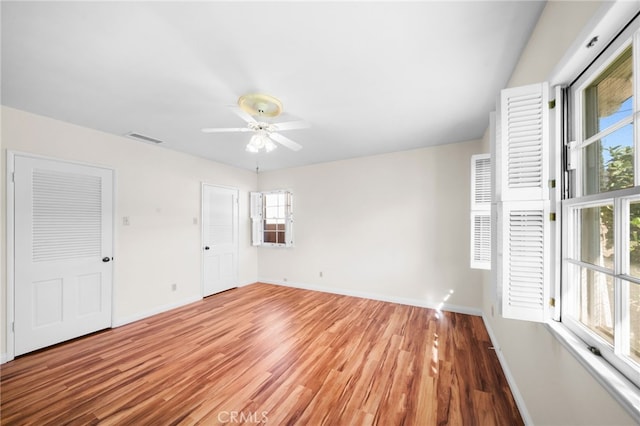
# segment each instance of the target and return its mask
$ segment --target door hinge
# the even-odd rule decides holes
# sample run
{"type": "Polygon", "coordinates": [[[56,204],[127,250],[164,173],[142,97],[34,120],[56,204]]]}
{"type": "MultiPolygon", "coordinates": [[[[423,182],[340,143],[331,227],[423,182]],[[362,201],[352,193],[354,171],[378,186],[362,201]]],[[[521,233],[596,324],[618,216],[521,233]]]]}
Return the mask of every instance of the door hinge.
{"type": "Polygon", "coordinates": [[[554,109],[556,105],[556,100],[554,99],[550,101],[549,100],[548,105],[549,109],[554,109]]]}
{"type": "Polygon", "coordinates": [[[550,181],[549,179],[549,187],[551,188],[555,188],[556,186],[556,181],[555,179],[551,179],[550,181]]]}
{"type": "Polygon", "coordinates": [[[556,221],[556,214],[557,213],[553,212],[549,214],[549,220],[552,221],[556,221]]]}
{"type": "Polygon", "coordinates": [[[11,324],[11,328],[12,332],[15,332],[15,322],[12,322],[11,324]]]}
{"type": "Polygon", "coordinates": [[[555,307],[555,298],[550,298],[549,301],[549,306],[554,307],[555,307]]]}
{"type": "Polygon", "coordinates": [[[11,175],[11,182],[14,183],[15,183],[15,172],[12,172],[11,175]]]}

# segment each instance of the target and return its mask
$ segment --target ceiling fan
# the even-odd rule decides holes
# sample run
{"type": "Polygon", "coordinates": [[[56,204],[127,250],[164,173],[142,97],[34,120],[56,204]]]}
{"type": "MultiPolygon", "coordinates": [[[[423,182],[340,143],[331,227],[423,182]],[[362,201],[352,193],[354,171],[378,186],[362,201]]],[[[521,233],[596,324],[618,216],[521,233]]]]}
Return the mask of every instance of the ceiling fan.
{"type": "Polygon", "coordinates": [[[301,145],[277,132],[289,130],[306,128],[310,127],[308,123],[304,121],[292,121],[277,123],[271,123],[263,120],[270,118],[276,117],[280,115],[282,111],[282,105],[281,101],[272,96],[264,94],[248,94],[240,97],[238,101],[238,106],[230,107],[237,115],[247,122],[247,127],[231,128],[203,128],[201,132],[208,133],[237,132],[252,132],[254,133],[246,147],[247,151],[256,153],[263,149],[268,153],[277,147],[274,141],[294,151],[302,149],[301,145]],[[259,121],[254,116],[258,117],[259,121]]]}

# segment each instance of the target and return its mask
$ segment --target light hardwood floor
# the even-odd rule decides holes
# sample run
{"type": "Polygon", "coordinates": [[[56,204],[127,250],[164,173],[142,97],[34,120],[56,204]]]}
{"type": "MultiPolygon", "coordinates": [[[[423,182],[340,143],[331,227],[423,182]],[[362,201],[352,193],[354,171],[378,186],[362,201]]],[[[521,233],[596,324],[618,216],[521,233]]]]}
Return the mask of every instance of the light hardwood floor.
{"type": "Polygon", "coordinates": [[[98,333],[17,358],[1,366],[1,424],[156,424],[236,424],[365,425],[517,425],[523,423],[480,317],[444,312],[438,316],[435,310],[264,284],[255,284],[209,297],[202,301],[128,325],[98,333]]]}

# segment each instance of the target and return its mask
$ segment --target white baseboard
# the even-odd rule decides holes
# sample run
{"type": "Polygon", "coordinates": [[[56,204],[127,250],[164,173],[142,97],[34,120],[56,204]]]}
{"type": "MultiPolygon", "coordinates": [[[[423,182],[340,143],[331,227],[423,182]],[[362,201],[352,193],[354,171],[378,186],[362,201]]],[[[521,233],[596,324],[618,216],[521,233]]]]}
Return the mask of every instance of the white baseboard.
{"type": "Polygon", "coordinates": [[[202,300],[202,296],[194,296],[172,303],[159,306],[147,311],[126,317],[122,318],[114,318],[112,325],[113,328],[119,327],[130,323],[144,319],[157,314],[161,313],[192,303],[202,300]]]}
{"type": "Polygon", "coordinates": [[[533,421],[528,411],[523,398],[517,386],[516,381],[510,370],[497,339],[486,316],[482,313],[482,318],[499,361],[508,383],[517,406],[524,421],[525,425],[534,425],[533,421]]]}
{"type": "MultiPolygon", "coordinates": [[[[202,300],[202,296],[193,296],[177,302],[160,306],[147,311],[120,319],[114,319],[112,326],[113,328],[122,326],[161,313],[192,303],[202,300]]],[[[242,287],[256,283],[256,281],[251,281],[247,282],[239,283],[237,287],[242,287]]]]}
{"type": "Polygon", "coordinates": [[[269,284],[284,286],[322,292],[356,297],[406,305],[428,308],[438,310],[478,316],[482,316],[482,311],[477,308],[448,304],[444,303],[438,304],[416,299],[390,296],[341,288],[336,288],[317,285],[276,280],[260,279],[259,282],[269,284]]]}
{"type": "Polygon", "coordinates": [[[11,360],[8,355],[7,353],[3,353],[1,354],[0,355],[0,364],[3,364],[11,360]]]}

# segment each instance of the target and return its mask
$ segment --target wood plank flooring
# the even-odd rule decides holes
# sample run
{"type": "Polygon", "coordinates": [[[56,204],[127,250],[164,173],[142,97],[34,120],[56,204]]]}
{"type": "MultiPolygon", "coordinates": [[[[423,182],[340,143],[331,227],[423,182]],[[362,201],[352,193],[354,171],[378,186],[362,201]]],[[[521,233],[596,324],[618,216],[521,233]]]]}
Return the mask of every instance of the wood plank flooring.
{"type": "Polygon", "coordinates": [[[349,425],[517,425],[523,423],[480,317],[445,312],[438,316],[435,310],[263,284],[254,284],[209,297],[202,301],[131,324],[94,334],[18,358],[0,367],[0,413],[2,425],[25,424],[115,424],[156,425],[190,424],[349,425]]]}

